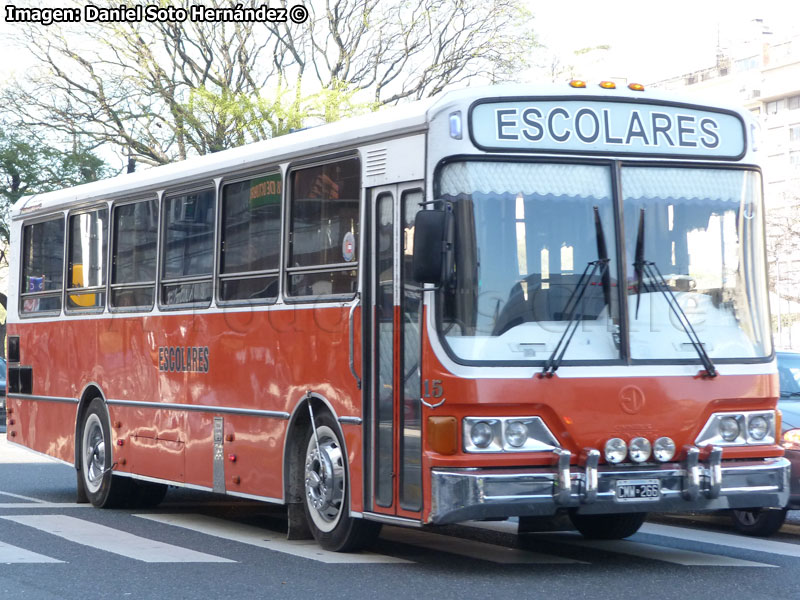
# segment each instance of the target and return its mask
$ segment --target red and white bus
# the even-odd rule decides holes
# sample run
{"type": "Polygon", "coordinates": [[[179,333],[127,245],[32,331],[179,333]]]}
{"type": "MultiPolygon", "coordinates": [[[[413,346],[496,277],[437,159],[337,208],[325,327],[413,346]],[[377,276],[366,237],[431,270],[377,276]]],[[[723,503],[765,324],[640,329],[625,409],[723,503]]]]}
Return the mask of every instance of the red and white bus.
{"type": "Polygon", "coordinates": [[[567,516],[585,536],[615,538],[635,533],[648,513],[781,506],[788,500],[788,470],[779,441],[778,386],[768,311],[762,188],[755,123],[747,112],[692,103],[643,90],[574,82],[554,87],[515,85],[450,92],[429,100],[146,171],[20,200],[13,209],[9,317],[8,440],[75,466],[79,496],[99,507],[156,505],[170,484],[288,505],[290,537],[312,534],[326,549],[350,550],[368,543],[383,522],[416,526],[519,516],[521,529],[535,529],[567,516]]]}

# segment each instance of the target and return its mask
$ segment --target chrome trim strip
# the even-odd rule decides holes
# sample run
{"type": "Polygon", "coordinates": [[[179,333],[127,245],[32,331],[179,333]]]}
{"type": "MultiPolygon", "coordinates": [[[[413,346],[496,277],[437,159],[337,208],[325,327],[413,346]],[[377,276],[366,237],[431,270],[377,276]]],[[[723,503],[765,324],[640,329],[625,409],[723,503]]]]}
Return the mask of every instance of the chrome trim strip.
{"type": "Polygon", "coordinates": [[[571,491],[571,481],[570,464],[571,454],[568,450],[557,448],[552,451],[555,456],[557,461],[557,472],[553,490],[553,499],[556,504],[563,505],[569,502],[571,491]]]}
{"type": "Polygon", "coordinates": [[[418,527],[422,527],[422,523],[418,520],[370,512],[362,512],[362,517],[368,520],[380,522],[392,525],[398,525],[418,527]]]}
{"type": "Polygon", "coordinates": [[[598,489],[598,465],[600,456],[600,452],[596,449],[586,448],[582,453],[581,458],[585,468],[584,491],[581,501],[582,503],[589,504],[596,501],[598,489]]]}
{"type": "Polygon", "coordinates": [[[715,446],[711,448],[708,460],[709,482],[709,486],[706,492],[706,496],[711,499],[719,498],[722,482],[722,448],[715,446]]]}
{"type": "Polygon", "coordinates": [[[552,517],[565,507],[583,514],[612,514],[630,512],[685,512],[723,510],[761,506],[785,506],[790,494],[790,462],[782,457],[764,459],[722,461],[720,466],[721,474],[720,494],[715,498],[708,497],[714,475],[712,461],[698,463],[694,470],[683,463],[643,465],[604,465],[597,468],[598,486],[594,502],[583,502],[588,475],[577,468],[570,473],[570,487],[563,504],[558,481],[563,475],[556,466],[517,468],[434,468],[431,473],[431,510],[425,523],[438,524],[514,516],[552,517]],[[618,498],[617,487],[618,481],[654,479],[659,480],[660,496],[653,498],[618,498]],[[685,491],[697,474],[701,480],[695,498],[686,499],[685,491]]]}
{"type": "Polygon", "coordinates": [[[226,495],[248,499],[275,504],[284,504],[283,499],[265,496],[261,496],[257,495],[238,492],[226,491],[226,495]]]}
{"type": "Polygon", "coordinates": [[[145,407],[159,410],[183,410],[191,412],[205,412],[210,413],[242,415],[271,418],[275,418],[283,420],[288,420],[290,416],[288,412],[224,407],[219,407],[204,405],[196,405],[172,403],[146,402],[142,401],[108,399],[106,404],[117,406],[125,406],[143,408],[145,407]]]}
{"type": "Polygon", "coordinates": [[[699,456],[700,452],[698,448],[694,447],[686,447],[686,459],[684,465],[686,476],[682,488],[682,494],[684,499],[691,501],[695,500],[699,493],[701,478],[701,469],[699,465],[699,456]]]}
{"type": "Polygon", "coordinates": [[[362,385],[361,379],[355,370],[354,347],[354,314],[357,307],[360,303],[360,295],[357,291],[356,297],[356,301],[351,305],[348,318],[349,332],[349,365],[351,373],[356,381],[358,389],[360,390],[362,385]]]}
{"type": "Polygon", "coordinates": [[[339,423],[344,424],[357,425],[361,425],[363,421],[360,417],[350,416],[339,416],[338,419],[339,423]]]}
{"type": "Polygon", "coordinates": [[[78,398],[44,396],[29,394],[13,393],[6,396],[11,399],[40,401],[76,404],[80,403],[78,398]]]}

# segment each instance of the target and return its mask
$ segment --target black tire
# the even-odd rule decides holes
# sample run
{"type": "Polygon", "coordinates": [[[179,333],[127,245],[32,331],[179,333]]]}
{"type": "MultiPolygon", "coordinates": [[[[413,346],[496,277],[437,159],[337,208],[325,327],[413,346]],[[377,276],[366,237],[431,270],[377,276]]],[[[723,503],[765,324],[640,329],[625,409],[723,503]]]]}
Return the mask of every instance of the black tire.
{"type": "Polygon", "coordinates": [[[97,508],[116,508],[126,504],[133,490],[134,483],[130,478],[113,475],[112,439],[107,410],[101,398],[95,398],[90,403],[83,417],[79,436],[80,468],[79,472],[87,498],[97,508]]]}
{"type": "Polygon", "coordinates": [[[584,515],[574,512],[570,512],[570,519],[575,527],[585,538],[590,539],[612,540],[626,538],[636,533],[640,528],[646,519],[648,513],[630,513],[614,514],[584,515]]]}
{"type": "Polygon", "coordinates": [[[321,547],[329,551],[352,552],[365,548],[375,541],[380,531],[380,524],[349,516],[349,488],[348,467],[344,447],[339,436],[337,424],[329,414],[324,412],[315,415],[317,437],[309,427],[304,436],[302,467],[296,475],[301,478],[300,482],[304,500],[303,504],[307,522],[313,536],[321,547]]]}
{"type": "Polygon", "coordinates": [[[731,511],[731,515],[734,526],[737,531],[746,535],[762,537],[770,536],[777,532],[782,526],[785,520],[787,512],[787,508],[779,509],[756,508],[754,509],[736,509],[731,511]]]}

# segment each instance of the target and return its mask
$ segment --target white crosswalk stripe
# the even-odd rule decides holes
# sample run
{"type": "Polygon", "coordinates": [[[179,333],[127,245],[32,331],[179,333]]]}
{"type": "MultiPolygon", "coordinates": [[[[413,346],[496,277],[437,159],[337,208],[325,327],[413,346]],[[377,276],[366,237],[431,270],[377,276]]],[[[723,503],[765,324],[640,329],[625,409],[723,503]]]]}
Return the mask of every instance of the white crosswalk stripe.
{"type": "Polygon", "coordinates": [[[62,563],[63,561],[59,560],[34,552],[23,549],[0,541],[0,564],[31,563],[62,563]]]}
{"type": "MultiPolygon", "coordinates": [[[[133,516],[153,522],[181,528],[207,535],[320,562],[334,564],[406,564],[414,562],[413,547],[500,564],[582,565],[595,561],[582,555],[580,560],[563,556],[565,547],[581,548],[607,554],[619,554],[685,566],[748,567],[777,567],[773,564],[727,556],[722,548],[731,548],[800,559],[800,544],[761,539],[660,524],[646,523],[634,538],[623,540],[586,540],[576,532],[530,533],[531,548],[522,549],[414,529],[384,526],[378,545],[404,544],[400,557],[374,552],[338,553],[322,550],[314,540],[288,541],[283,534],[252,525],[198,514],[181,513],[177,514],[137,514],[133,516]],[[702,544],[702,551],[673,548],[657,538],[688,540],[702,544]],[[559,545],[559,554],[552,552],[559,545]]],[[[154,540],[71,516],[55,514],[41,514],[37,509],[36,514],[7,515],[0,518],[103,551],[150,563],[179,563],[190,562],[235,563],[229,559],[154,540]]],[[[60,563],[64,561],[0,541],[0,564],[60,563]]],[[[470,522],[468,526],[509,534],[516,534],[517,523],[511,521],[499,522],[470,522]]],[[[31,502],[18,503],[13,506],[28,508],[48,503],[20,497],[31,502]]]]}
{"type": "Polygon", "coordinates": [[[409,561],[399,558],[367,552],[346,554],[323,550],[314,540],[286,540],[284,534],[270,531],[247,525],[195,514],[140,514],[135,516],[153,521],[183,528],[213,536],[326,563],[408,563],[409,561]]]}
{"type": "Polygon", "coordinates": [[[129,533],[81,519],[63,515],[21,515],[19,516],[5,516],[0,518],[19,523],[74,542],[144,562],[155,563],[206,562],[236,562],[217,556],[207,554],[138,536],[129,533]]]}

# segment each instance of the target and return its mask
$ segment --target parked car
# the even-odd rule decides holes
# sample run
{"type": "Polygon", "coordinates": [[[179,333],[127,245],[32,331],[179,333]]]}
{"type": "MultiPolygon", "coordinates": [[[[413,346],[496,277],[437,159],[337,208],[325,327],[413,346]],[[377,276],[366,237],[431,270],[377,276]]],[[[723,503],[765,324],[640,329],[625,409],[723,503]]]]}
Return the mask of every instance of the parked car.
{"type": "Polygon", "coordinates": [[[780,509],[732,510],[733,524],[740,533],[757,536],[767,536],[779,531],[784,521],[788,510],[800,509],[800,353],[788,352],[778,352],[777,356],[780,384],[780,398],[778,406],[782,414],[782,443],[786,457],[791,463],[790,497],[788,506],[780,509]]]}
{"type": "Polygon", "coordinates": [[[6,419],[6,362],[5,358],[0,357],[0,425],[5,425],[6,419]]]}

